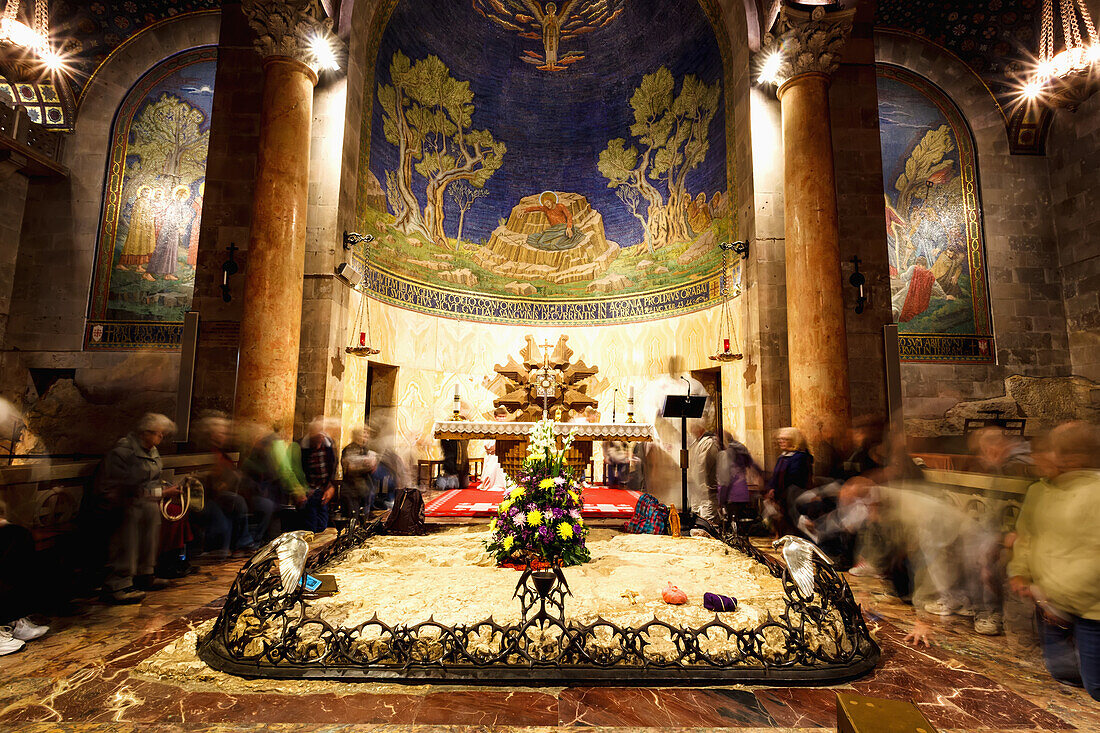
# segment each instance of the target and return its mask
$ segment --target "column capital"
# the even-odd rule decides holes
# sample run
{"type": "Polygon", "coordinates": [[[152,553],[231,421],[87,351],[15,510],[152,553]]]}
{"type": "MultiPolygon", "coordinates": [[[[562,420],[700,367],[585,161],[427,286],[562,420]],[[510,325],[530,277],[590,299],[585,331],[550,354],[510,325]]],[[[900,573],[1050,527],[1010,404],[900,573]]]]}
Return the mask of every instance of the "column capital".
{"type": "Polygon", "coordinates": [[[311,42],[316,36],[331,38],[332,20],[326,17],[319,0],[243,0],[242,9],[257,37],[254,43],[255,48],[265,60],[271,57],[284,57],[296,60],[309,67],[313,72],[315,77],[320,67],[318,60],[310,48],[311,42]]]}
{"type": "Polygon", "coordinates": [[[777,24],[778,36],[769,35],[764,43],[765,49],[780,54],[775,80],[780,88],[791,79],[804,74],[822,74],[828,76],[838,68],[841,54],[851,32],[855,9],[827,11],[821,6],[814,7],[812,11],[805,11],[783,5],[777,24]]]}

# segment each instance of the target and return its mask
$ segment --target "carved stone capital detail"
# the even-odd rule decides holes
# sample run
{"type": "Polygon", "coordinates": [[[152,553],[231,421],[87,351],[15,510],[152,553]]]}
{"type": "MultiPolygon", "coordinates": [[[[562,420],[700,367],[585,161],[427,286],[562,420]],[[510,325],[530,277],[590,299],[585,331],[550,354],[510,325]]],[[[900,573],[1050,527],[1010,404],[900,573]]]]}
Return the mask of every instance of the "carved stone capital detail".
{"type": "Polygon", "coordinates": [[[764,46],[767,51],[781,51],[781,61],[777,75],[780,87],[786,81],[801,74],[812,73],[831,74],[838,68],[841,54],[851,32],[855,9],[826,12],[820,5],[809,12],[783,6],[777,25],[778,37],[768,35],[764,46]]]}
{"type": "Polygon", "coordinates": [[[292,58],[308,66],[316,73],[319,67],[310,48],[310,40],[317,35],[331,36],[332,22],[325,14],[318,0],[243,0],[242,9],[257,37],[254,43],[256,49],[263,57],[280,56],[292,58]]]}

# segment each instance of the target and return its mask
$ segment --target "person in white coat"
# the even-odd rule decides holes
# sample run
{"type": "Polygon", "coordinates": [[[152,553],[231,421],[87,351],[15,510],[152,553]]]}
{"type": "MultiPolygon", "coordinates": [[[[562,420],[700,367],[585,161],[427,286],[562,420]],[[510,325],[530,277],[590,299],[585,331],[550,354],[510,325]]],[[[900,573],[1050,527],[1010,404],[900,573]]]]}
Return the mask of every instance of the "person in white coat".
{"type": "Polygon", "coordinates": [[[486,441],[485,446],[485,453],[481,482],[478,486],[479,490],[497,492],[503,492],[507,490],[506,481],[506,476],[495,453],[495,441],[486,441]]]}

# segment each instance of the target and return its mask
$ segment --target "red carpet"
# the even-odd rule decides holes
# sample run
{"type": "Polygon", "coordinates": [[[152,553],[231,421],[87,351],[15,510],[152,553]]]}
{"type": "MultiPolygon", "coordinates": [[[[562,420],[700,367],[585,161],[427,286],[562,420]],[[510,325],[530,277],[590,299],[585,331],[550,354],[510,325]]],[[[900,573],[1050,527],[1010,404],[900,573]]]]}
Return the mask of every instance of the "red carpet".
{"type": "MultiPolygon", "coordinates": [[[[504,495],[497,492],[488,492],[475,489],[453,489],[444,492],[428,502],[425,507],[426,517],[485,517],[492,516],[504,495]]],[[[584,491],[582,516],[590,518],[616,518],[629,519],[632,515],[639,496],[639,492],[605,487],[590,487],[584,491]]]]}

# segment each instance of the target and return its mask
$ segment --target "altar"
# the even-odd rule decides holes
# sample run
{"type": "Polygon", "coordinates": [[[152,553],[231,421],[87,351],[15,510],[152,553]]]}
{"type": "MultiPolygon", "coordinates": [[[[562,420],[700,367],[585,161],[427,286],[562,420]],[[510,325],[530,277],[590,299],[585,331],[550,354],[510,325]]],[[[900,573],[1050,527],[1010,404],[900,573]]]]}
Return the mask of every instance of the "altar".
{"type": "MultiPolygon", "coordinates": [[[[433,435],[436,439],[465,440],[496,440],[496,455],[504,471],[510,476],[518,475],[528,452],[528,438],[537,423],[526,421],[519,422],[446,420],[433,423],[433,435]]],[[[558,423],[553,424],[554,433],[557,437],[559,448],[565,436],[573,434],[573,442],[566,454],[566,462],[573,470],[576,475],[582,475],[592,458],[592,443],[598,441],[619,440],[629,442],[648,442],[653,440],[655,435],[653,425],[644,423],[558,423]]]]}

